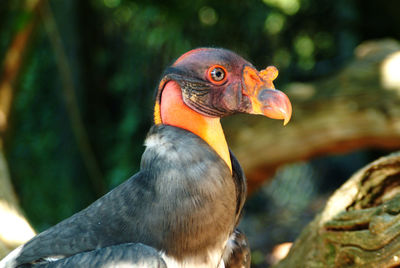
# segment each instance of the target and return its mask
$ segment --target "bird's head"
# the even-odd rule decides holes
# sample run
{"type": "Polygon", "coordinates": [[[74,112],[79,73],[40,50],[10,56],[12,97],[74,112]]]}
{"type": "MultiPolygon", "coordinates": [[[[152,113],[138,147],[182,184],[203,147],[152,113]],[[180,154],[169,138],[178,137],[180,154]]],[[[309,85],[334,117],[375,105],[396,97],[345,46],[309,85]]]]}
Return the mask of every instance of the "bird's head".
{"type": "Polygon", "coordinates": [[[155,124],[163,123],[161,105],[163,91],[172,80],[180,87],[182,100],[189,108],[198,113],[208,117],[214,117],[218,118],[237,113],[261,114],[274,119],[283,119],[285,125],[290,120],[292,109],[291,104],[287,96],[279,90],[274,89],[273,80],[277,77],[278,73],[277,69],[271,66],[261,71],[257,71],[252,64],[236,54],[226,49],[208,48],[199,48],[190,51],[184,54],[176,60],[174,64],[167,69],[164,74],[159,86],[156,99],[155,112],[155,124]]]}

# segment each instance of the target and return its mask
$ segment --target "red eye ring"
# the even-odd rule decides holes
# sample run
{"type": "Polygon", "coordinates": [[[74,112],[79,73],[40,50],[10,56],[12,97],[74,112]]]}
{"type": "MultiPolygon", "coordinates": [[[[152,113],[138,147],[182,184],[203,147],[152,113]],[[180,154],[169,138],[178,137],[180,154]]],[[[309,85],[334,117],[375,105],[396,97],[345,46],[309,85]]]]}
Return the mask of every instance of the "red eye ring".
{"type": "Polygon", "coordinates": [[[223,84],[226,81],[227,77],[227,72],[225,68],[223,66],[219,65],[213,65],[213,66],[209,68],[207,72],[207,76],[208,80],[214,84],[219,85],[223,84]]]}

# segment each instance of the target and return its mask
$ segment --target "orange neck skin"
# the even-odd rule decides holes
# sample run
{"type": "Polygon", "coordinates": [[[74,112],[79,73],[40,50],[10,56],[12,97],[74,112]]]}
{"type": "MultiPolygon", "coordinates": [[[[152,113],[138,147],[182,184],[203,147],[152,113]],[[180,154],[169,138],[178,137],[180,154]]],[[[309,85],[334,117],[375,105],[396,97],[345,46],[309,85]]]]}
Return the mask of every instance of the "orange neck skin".
{"type": "Polygon", "coordinates": [[[220,118],[206,116],[198,113],[187,106],[183,101],[180,86],[174,81],[169,81],[165,86],[163,90],[160,111],[162,124],[170,125],[185,129],[195,134],[200,137],[209,144],[226,163],[231,171],[232,173],[232,166],[228,147],[222,127],[220,122],[220,118]]]}

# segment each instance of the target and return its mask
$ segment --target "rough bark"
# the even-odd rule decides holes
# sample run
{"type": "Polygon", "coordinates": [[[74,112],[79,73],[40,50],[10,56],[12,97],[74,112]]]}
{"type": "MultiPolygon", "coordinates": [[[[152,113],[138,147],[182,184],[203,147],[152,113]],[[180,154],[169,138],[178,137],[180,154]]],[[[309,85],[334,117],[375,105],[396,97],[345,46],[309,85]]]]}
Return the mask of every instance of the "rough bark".
{"type": "Polygon", "coordinates": [[[286,258],[274,267],[276,268],[295,267],[375,267],[379,268],[400,266],[400,152],[380,159],[370,164],[353,175],[329,200],[325,208],[302,232],[286,258]]]}
{"type": "Polygon", "coordinates": [[[370,147],[392,149],[400,149],[400,44],[393,40],[383,40],[364,43],[356,49],[354,60],[338,73],[322,80],[310,83],[295,83],[288,85],[284,90],[292,101],[293,109],[293,116],[291,122],[284,128],[280,122],[262,117],[257,118],[245,116],[238,118],[227,118],[224,123],[229,143],[245,170],[248,180],[250,193],[256,189],[275,172],[276,168],[282,164],[311,158],[317,156],[345,152],[361,148],[370,147]]]}

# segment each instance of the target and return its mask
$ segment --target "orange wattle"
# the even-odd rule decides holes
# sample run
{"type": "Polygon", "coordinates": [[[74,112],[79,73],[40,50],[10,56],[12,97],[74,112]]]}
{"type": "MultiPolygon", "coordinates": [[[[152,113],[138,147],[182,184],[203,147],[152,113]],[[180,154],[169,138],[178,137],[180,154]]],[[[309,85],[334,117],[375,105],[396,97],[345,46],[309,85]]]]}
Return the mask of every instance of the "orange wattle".
{"type": "MultiPolygon", "coordinates": [[[[220,122],[220,118],[205,116],[189,108],[183,101],[181,89],[178,83],[174,81],[169,81],[165,86],[162,93],[160,108],[157,103],[155,108],[159,109],[161,117],[161,123],[178,127],[185,129],[195,134],[200,137],[209,144],[226,163],[231,171],[232,173],[232,166],[228,147],[222,127],[220,122]]],[[[158,114],[158,111],[156,110],[154,114],[158,114]]]]}

